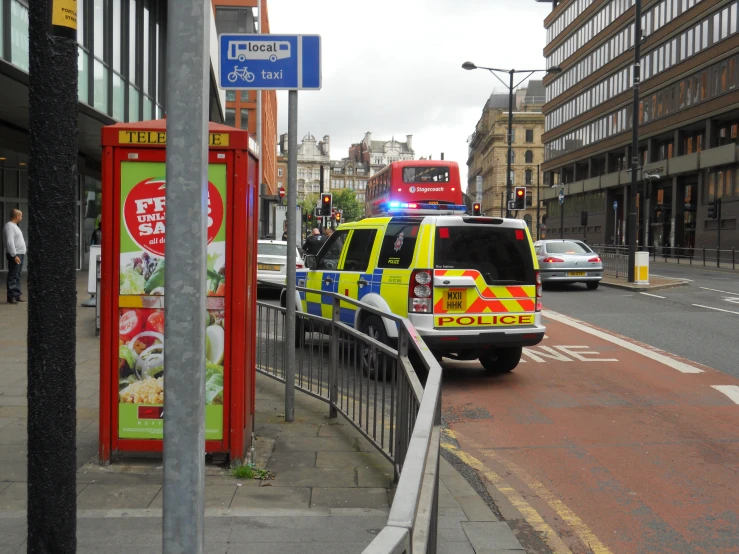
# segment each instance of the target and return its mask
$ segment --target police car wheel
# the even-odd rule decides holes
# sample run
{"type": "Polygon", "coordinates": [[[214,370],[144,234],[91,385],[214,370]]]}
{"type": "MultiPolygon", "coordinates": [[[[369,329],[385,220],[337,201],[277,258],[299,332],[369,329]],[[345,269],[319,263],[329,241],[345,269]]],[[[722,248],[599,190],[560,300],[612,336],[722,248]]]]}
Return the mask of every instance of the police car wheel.
{"type": "Polygon", "coordinates": [[[586,283],[588,290],[594,290],[598,288],[599,284],[599,282],[597,281],[591,281],[586,283]]]}
{"type": "Polygon", "coordinates": [[[519,364],[522,353],[522,347],[499,348],[494,354],[479,358],[481,364],[488,372],[497,373],[502,373],[511,372],[519,364]]]}
{"type": "MultiPolygon", "coordinates": [[[[364,343],[361,347],[361,361],[363,374],[371,379],[383,378],[381,374],[383,371],[382,354],[368,345],[364,343]]],[[[360,328],[360,332],[384,344],[389,345],[389,340],[384,325],[381,319],[375,316],[370,316],[362,321],[360,328]]],[[[390,378],[390,368],[388,363],[385,363],[385,378],[390,378]]]]}

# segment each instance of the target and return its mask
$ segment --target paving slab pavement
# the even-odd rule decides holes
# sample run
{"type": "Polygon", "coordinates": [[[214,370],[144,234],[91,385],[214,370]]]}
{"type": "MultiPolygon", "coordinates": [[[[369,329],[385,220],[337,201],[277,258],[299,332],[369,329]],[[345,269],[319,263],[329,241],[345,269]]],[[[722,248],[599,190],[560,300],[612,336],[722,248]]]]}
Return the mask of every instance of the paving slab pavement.
{"type": "MultiPolygon", "coordinates": [[[[256,465],[273,472],[273,480],[240,480],[231,476],[229,469],[210,462],[206,468],[206,552],[330,554],[360,552],[374,539],[386,522],[394,491],[392,466],[345,419],[329,419],[327,405],[309,395],[296,394],[294,423],[284,422],[284,385],[262,375],[257,375],[257,409],[255,417],[256,465]]],[[[162,472],[160,456],[120,456],[111,466],[101,467],[97,462],[98,364],[99,342],[94,333],[94,309],[79,307],[77,321],[77,456],[78,552],[161,552],[162,472]]],[[[27,451],[26,350],[27,305],[0,304],[0,333],[4,358],[0,366],[0,553],[26,552],[27,451]]],[[[523,551],[507,523],[499,522],[478,494],[448,462],[441,458],[439,553],[496,552],[523,551]]],[[[79,273],[77,299],[86,300],[86,274],[79,273]]]]}

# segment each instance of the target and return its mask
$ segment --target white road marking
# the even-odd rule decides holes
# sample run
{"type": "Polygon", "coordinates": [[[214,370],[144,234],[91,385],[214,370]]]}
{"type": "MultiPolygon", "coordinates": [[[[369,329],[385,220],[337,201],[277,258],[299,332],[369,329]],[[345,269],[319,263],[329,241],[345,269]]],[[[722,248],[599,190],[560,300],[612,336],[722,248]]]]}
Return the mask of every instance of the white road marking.
{"type": "Polygon", "coordinates": [[[712,310],[739,315],[739,312],[718,308],[707,306],[695,304],[692,304],[693,306],[712,310]]]}
{"type": "Polygon", "coordinates": [[[727,298],[724,298],[725,301],[732,303],[739,304],[739,297],[731,297],[727,298]]]}
{"type": "Polygon", "coordinates": [[[663,299],[667,298],[666,297],[644,292],[641,292],[640,294],[652,297],[663,299]]]}
{"type": "Polygon", "coordinates": [[[543,314],[544,316],[592,335],[622,347],[626,349],[639,354],[677,370],[683,373],[702,373],[703,370],[672,358],[658,352],[653,351],[612,335],[608,333],[588,326],[564,315],[547,310],[543,314]]]}
{"type": "Polygon", "coordinates": [[[730,398],[735,404],[739,404],[739,386],[733,385],[715,385],[711,387],[724,394],[730,398]]]}
{"type": "Polygon", "coordinates": [[[715,292],[725,293],[726,294],[735,295],[739,294],[739,293],[726,291],[722,290],[704,287],[699,287],[700,289],[707,290],[715,292]]]}
{"type": "Polygon", "coordinates": [[[683,281],[693,282],[695,280],[684,278],[678,278],[661,275],[653,273],[650,273],[651,276],[674,280],[683,281]]]}

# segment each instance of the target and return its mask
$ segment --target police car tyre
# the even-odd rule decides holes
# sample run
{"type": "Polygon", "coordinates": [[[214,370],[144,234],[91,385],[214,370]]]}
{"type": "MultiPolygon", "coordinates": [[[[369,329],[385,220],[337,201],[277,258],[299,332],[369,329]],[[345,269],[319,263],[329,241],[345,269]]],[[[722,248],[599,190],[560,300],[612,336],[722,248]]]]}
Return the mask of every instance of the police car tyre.
{"type": "Polygon", "coordinates": [[[589,290],[594,290],[598,288],[599,284],[599,282],[597,281],[589,281],[591,282],[587,282],[586,285],[589,290]]]}
{"type": "MultiPolygon", "coordinates": [[[[389,346],[390,342],[383,322],[379,317],[372,315],[367,317],[363,320],[359,330],[364,334],[384,344],[389,346]]],[[[381,371],[380,357],[380,353],[375,351],[373,356],[369,345],[361,345],[361,356],[362,370],[365,375],[372,379],[382,378],[378,374],[378,365],[381,371]]],[[[385,378],[390,379],[392,375],[392,368],[386,363],[386,373],[385,378]]]]}
{"type": "Polygon", "coordinates": [[[519,364],[522,353],[522,347],[508,347],[498,349],[494,354],[479,358],[479,362],[488,372],[503,373],[511,372],[519,364]]]}

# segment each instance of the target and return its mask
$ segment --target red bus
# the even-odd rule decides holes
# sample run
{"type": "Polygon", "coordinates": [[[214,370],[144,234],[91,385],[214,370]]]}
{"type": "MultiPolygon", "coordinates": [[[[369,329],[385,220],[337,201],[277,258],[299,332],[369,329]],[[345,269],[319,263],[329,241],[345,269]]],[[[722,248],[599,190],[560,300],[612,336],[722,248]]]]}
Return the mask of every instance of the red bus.
{"type": "Polygon", "coordinates": [[[409,160],[392,162],[369,179],[366,194],[366,215],[370,217],[396,209],[408,208],[410,204],[433,206],[446,210],[465,210],[460,181],[459,168],[457,162],[428,160],[409,160]]]}

